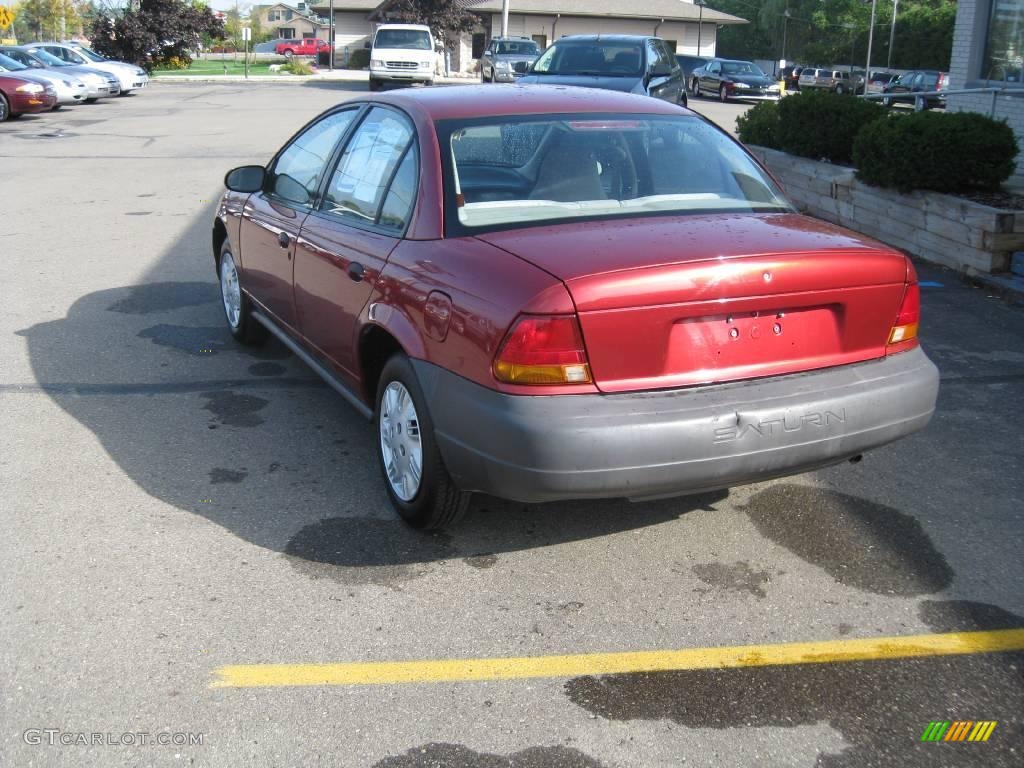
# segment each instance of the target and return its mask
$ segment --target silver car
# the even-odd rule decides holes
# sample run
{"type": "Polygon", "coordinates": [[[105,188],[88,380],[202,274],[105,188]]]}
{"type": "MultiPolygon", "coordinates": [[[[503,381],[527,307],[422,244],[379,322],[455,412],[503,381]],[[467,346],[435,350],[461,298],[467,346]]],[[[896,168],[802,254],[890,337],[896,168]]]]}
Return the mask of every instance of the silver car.
{"type": "Polygon", "coordinates": [[[530,65],[541,53],[538,45],[533,39],[518,37],[493,38],[480,60],[482,82],[513,82],[526,73],[530,65]]]}
{"type": "Polygon", "coordinates": [[[101,98],[116,96],[120,94],[120,83],[115,76],[107,72],[89,67],[71,65],[34,45],[5,48],[10,57],[29,66],[50,70],[75,76],[85,83],[87,93],[84,102],[92,103],[101,98]]]}
{"type": "Polygon", "coordinates": [[[120,94],[125,95],[133,90],[145,88],[149,83],[149,77],[145,70],[137,65],[111,60],[80,44],[47,42],[32,44],[68,63],[79,66],[85,66],[113,74],[119,81],[120,94]]]}
{"type": "Polygon", "coordinates": [[[34,67],[21,63],[17,59],[5,55],[5,49],[0,46],[0,72],[9,72],[28,77],[52,86],[57,96],[57,105],[61,106],[84,102],[87,95],[87,89],[85,83],[77,77],[69,73],[65,74],[57,71],[34,67]]]}

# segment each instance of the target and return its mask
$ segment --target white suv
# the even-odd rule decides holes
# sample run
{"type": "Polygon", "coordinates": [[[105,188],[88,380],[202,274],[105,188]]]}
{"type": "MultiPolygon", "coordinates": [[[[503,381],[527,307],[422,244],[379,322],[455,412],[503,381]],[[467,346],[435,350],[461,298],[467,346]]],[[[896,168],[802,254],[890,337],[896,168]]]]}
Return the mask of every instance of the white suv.
{"type": "Polygon", "coordinates": [[[385,81],[412,83],[421,82],[427,85],[433,85],[436,57],[434,40],[429,28],[424,25],[402,24],[384,24],[377,28],[371,48],[369,85],[371,91],[379,90],[385,81]]]}

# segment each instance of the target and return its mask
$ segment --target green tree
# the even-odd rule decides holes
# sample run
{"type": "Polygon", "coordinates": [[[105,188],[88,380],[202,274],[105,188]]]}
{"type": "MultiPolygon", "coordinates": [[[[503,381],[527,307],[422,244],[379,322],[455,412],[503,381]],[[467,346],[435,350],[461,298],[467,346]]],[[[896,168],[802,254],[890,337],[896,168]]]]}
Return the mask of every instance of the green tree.
{"type": "Polygon", "coordinates": [[[63,40],[82,32],[81,18],[77,5],[71,0],[24,0],[14,8],[17,15],[14,27],[14,34],[20,41],[39,40],[63,40]]]}
{"type": "Polygon", "coordinates": [[[155,66],[166,63],[187,66],[204,35],[222,38],[224,33],[223,24],[208,7],[195,5],[178,0],[139,0],[138,8],[132,4],[120,10],[106,11],[97,16],[90,29],[90,36],[93,46],[97,51],[114,59],[134,63],[151,70],[155,66]]]}
{"type": "Polygon", "coordinates": [[[389,8],[389,16],[413,23],[428,25],[437,39],[444,41],[446,47],[453,45],[461,33],[471,31],[479,25],[479,18],[465,9],[462,3],[457,0],[397,0],[389,8]]]}

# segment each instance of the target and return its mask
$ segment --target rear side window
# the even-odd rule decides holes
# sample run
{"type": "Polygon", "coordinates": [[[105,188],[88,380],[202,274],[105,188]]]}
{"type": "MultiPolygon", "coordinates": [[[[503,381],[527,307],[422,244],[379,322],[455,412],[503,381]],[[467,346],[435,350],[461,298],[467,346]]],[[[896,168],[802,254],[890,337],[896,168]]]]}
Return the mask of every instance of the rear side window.
{"type": "Polygon", "coordinates": [[[418,177],[418,155],[415,145],[410,145],[394,176],[383,205],[379,219],[379,226],[397,232],[404,230],[411,212],[415,196],[418,177]]]}
{"type": "MultiPolygon", "coordinates": [[[[383,199],[412,142],[413,130],[407,119],[390,109],[374,107],[350,138],[332,175],[321,210],[349,222],[359,224],[376,224],[383,199]]],[[[394,216],[394,206],[388,215],[394,216]]]]}
{"type": "Polygon", "coordinates": [[[273,196],[289,203],[307,206],[314,197],[332,153],[356,114],[355,108],[328,115],[308,128],[294,140],[279,156],[268,176],[268,190],[273,196]]]}

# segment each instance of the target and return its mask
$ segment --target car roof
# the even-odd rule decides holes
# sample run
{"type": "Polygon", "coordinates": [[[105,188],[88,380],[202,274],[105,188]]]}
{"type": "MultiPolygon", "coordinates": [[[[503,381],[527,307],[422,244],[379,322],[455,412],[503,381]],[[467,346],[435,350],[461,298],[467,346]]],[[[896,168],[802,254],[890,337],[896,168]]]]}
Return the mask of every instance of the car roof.
{"type": "Polygon", "coordinates": [[[608,42],[612,43],[619,42],[638,42],[653,39],[660,39],[655,36],[649,35],[634,35],[616,34],[612,35],[600,34],[581,34],[579,35],[567,35],[554,42],[554,44],[564,41],[570,42],[581,41],[608,42]]]}
{"type": "Polygon", "coordinates": [[[688,110],[660,99],[606,90],[554,85],[472,85],[456,87],[409,89],[395,90],[371,96],[368,101],[392,104],[411,112],[419,113],[430,120],[538,114],[597,113],[678,115],[690,114],[688,110]]]}

